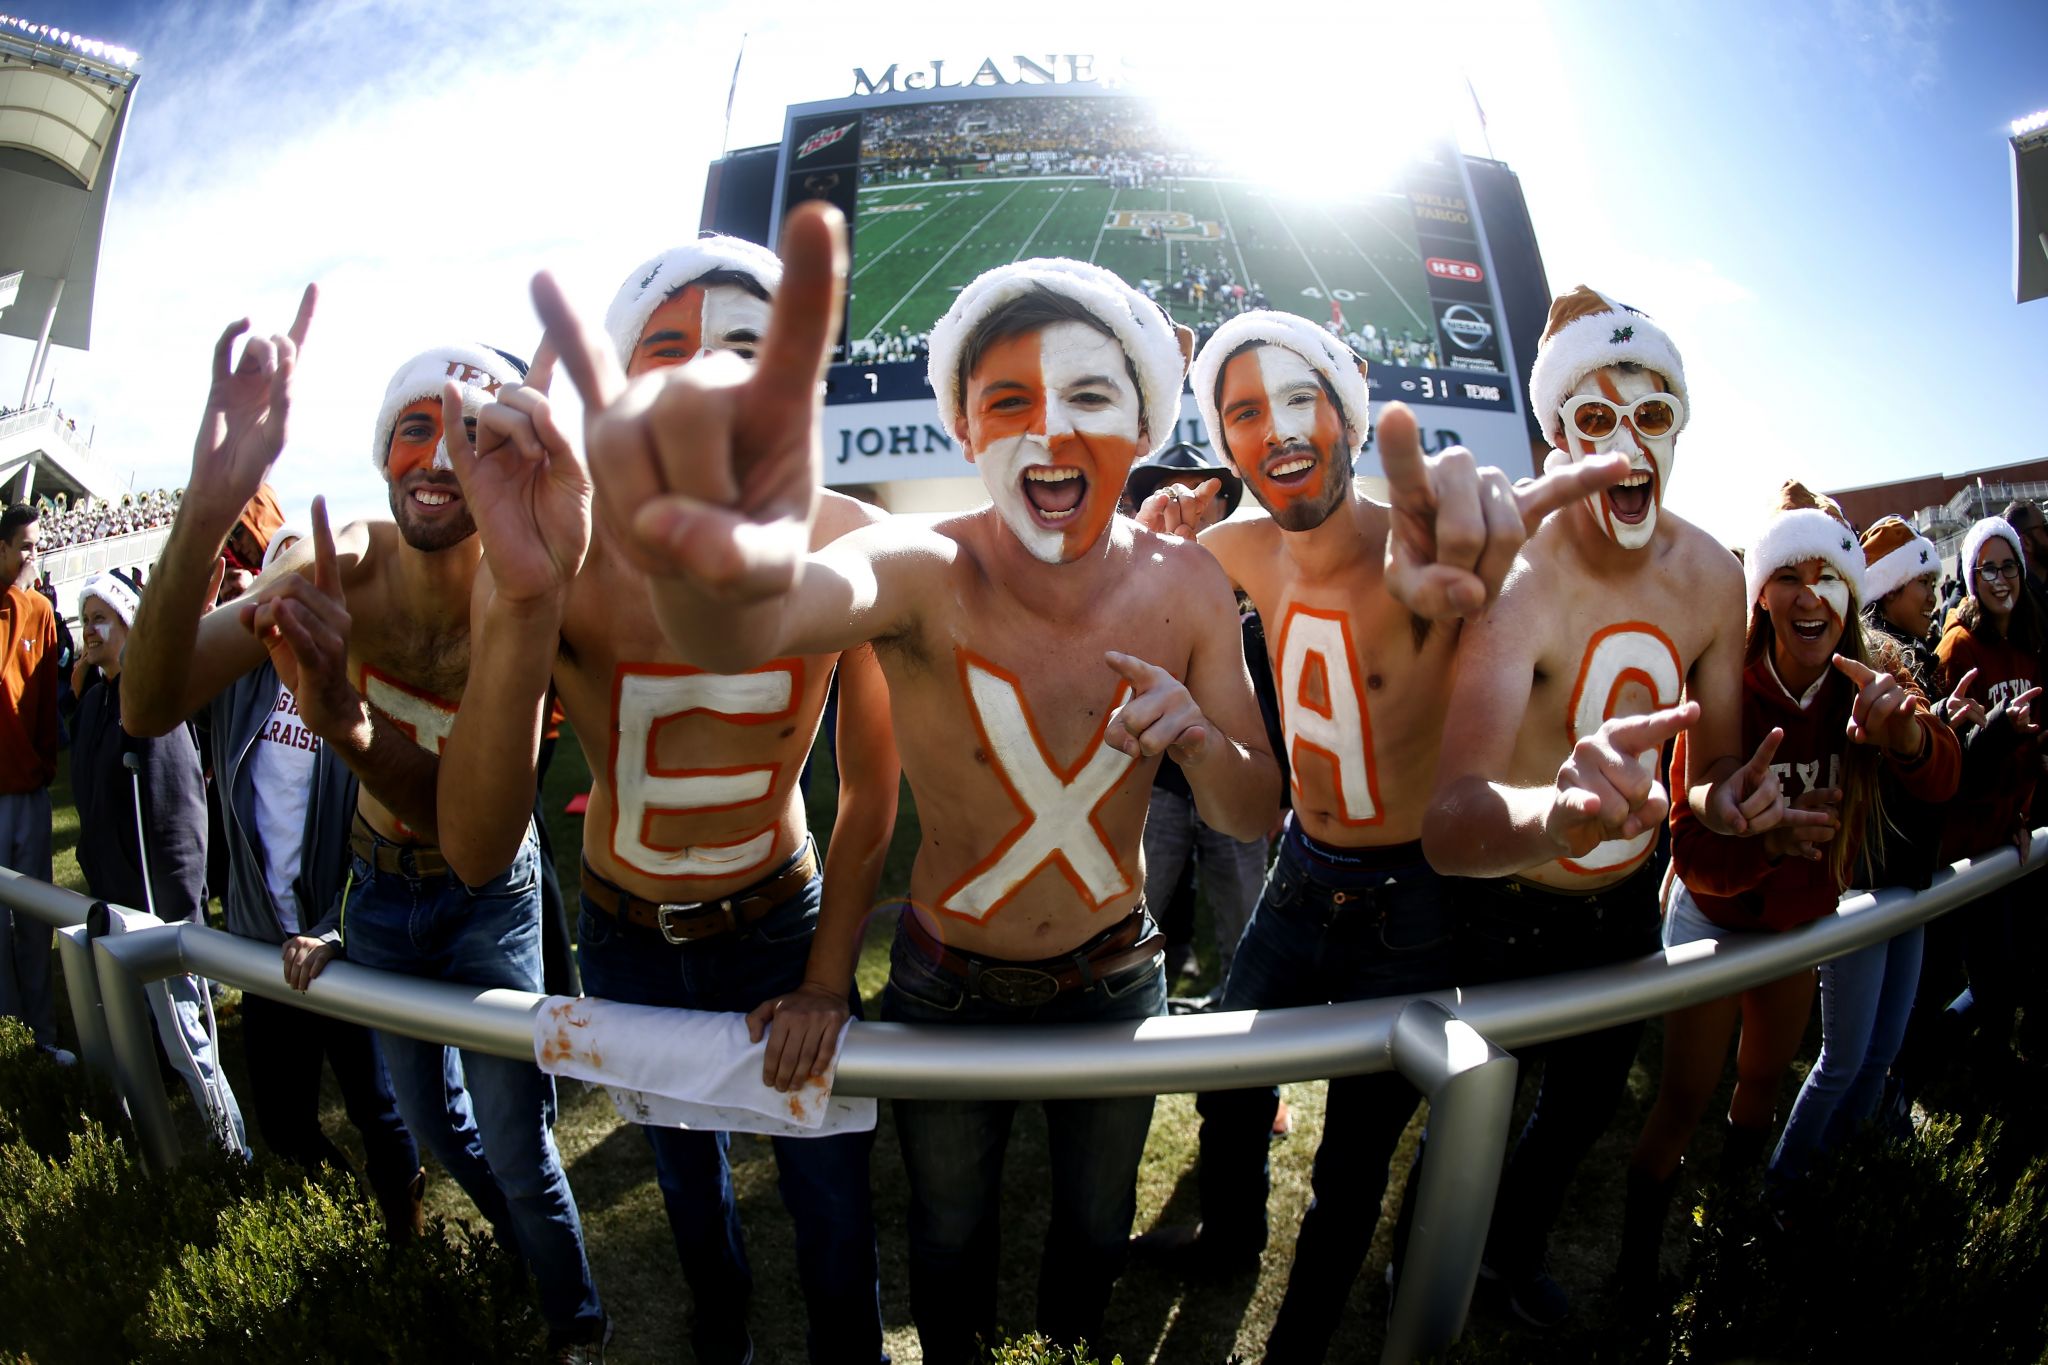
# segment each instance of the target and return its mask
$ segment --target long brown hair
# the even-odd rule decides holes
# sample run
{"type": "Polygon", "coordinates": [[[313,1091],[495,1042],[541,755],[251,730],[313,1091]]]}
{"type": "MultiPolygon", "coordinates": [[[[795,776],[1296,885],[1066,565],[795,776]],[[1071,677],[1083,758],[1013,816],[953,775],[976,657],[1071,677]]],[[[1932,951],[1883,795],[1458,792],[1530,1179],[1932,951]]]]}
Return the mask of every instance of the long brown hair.
{"type": "MultiPolygon", "coordinates": [[[[1881,790],[1882,754],[1878,745],[1849,743],[1844,735],[1841,768],[1841,824],[1835,838],[1827,845],[1831,870],[1838,890],[1849,888],[1861,872],[1867,885],[1882,861],[1886,818],[1881,790]]],[[[1835,653],[1877,670],[1892,672],[1904,685],[1911,677],[1889,642],[1873,639],[1856,604],[1847,614],[1835,653]]],[[[1752,605],[1745,652],[1746,664],[1752,664],[1774,643],[1775,633],[1769,611],[1758,602],[1752,605]]]]}

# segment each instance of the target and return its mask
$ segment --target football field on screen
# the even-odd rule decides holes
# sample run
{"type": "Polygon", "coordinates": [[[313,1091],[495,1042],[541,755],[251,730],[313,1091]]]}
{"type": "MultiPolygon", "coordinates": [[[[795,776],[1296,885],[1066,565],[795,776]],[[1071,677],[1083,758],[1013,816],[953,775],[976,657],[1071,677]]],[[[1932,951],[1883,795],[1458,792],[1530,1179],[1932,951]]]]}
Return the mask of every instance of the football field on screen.
{"type": "MultiPolygon", "coordinates": [[[[987,268],[1034,256],[1063,256],[1092,261],[1135,283],[1150,278],[1169,288],[1187,266],[1230,266],[1239,282],[1264,288],[1272,306],[1328,323],[1334,298],[1352,329],[1370,324],[1393,336],[1433,337],[1426,278],[1408,204],[1398,193],[1339,203],[1306,202],[1267,187],[1232,181],[1166,180],[1144,189],[1114,188],[1100,178],[988,178],[867,186],[858,193],[850,304],[850,337],[929,329],[965,284],[987,268]],[[1164,235],[1147,239],[1148,224],[1164,235]]],[[[1159,298],[1179,320],[1191,325],[1221,316],[1212,297],[1203,309],[1173,301],[1163,288],[1159,298]]]]}

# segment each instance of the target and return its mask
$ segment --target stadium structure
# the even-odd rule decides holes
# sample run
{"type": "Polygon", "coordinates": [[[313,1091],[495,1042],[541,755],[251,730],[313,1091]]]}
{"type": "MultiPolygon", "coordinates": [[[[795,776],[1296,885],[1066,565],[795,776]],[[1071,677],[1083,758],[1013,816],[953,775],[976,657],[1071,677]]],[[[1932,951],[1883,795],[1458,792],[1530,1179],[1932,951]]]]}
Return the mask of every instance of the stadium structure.
{"type": "MultiPolygon", "coordinates": [[[[0,497],[69,512],[118,509],[128,489],[43,386],[52,346],[89,350],[101,243],[123,136],[139,74],[137,53],[52,26],[0,13],[0,333],[33,342],[34,348],[19,403],[0,402],[0,497]]],[[[153,563],[167,530],[156,528],[106,536],[50,552],[40,566],[57,591],[60,608],[72,611],[79,582],[101,568],[153,563]]],[[[93,526],[129,523],[142,517],[95,517],[93,526]]]]}
{"type": "MultiPolygon", "coordinates": [[[[1197,333],[1198,343],[1233,313],[1257,306],[1291,311],[1327,328],[1367,361],[1373,403],[1399,398],[1419,410],[1427,450],[1462,443],[1513,474],[1529,474],[1539,463],[1539,431],[1526,415],[1521,385],[1548,307],[1549,290],[1518,180],[1503,163],[1464,156],[1447,138],[1417,152],[1392,178],[1335,196],[1286,190],[1184,131],[1145,94],[1085,80],[997,88],[893,89],[788,108],[782,142],[728,153],[709,169],[701,226],[773,245],[774,227],[798,201],[823,197],[847,214],[852,250],[845,330],[828,379],[825,448],[826,483],[869,490],[891,511],[944,511],[980,500],[981,486],[937,419],[924,368],[928,331],[963,286],[988,267],[1036,255],[1073,256],[1111,269],[1197,333]]],[[[1184,395],[1180,439],[1208,444],[1191,395],[1184,395]]],[[[1360,473],[1378,475],[1369,445],[1360,473]]]]}

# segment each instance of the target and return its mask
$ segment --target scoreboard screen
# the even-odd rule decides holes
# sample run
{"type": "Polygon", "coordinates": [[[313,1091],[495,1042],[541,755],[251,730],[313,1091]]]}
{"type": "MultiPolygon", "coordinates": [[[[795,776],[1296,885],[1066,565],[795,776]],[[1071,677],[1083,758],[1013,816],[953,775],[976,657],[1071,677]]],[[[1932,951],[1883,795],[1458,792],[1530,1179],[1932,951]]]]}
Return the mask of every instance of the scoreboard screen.
{"type": "MultiPolygon", "coordinates": [[[[1198,347],[1221,322],[1248,307],[1287,310],[1330,330],[1367,361],[1373,402],[1399,398],[1417,408],[1429,450],[1460,443],[1515,475],[1532,467],[1513,343],[1468,164],[1448,141],[1423,151],[1384,184],[1350,191],[1273,183],[1177,128],[1152,99],[1119,90],[1033,86],[997,92],[905,91],[793,107],[788,111],[768,223],[805,199],[827,198],[846,214],[852,239],[845,327],[827,385],[826,482],[837,484],[972,474],[938,420],[924,368],[929,331],[962,287],[987,268],[1031,256],[1068,256],[1111,269],[1197,333],[1198,347]]],[[[1184,395],[1180,439],[1208,445],[1191,395],[1184,395]]],[[[1359,473],[1379,473],[1370,446],[1359,473]]]]}

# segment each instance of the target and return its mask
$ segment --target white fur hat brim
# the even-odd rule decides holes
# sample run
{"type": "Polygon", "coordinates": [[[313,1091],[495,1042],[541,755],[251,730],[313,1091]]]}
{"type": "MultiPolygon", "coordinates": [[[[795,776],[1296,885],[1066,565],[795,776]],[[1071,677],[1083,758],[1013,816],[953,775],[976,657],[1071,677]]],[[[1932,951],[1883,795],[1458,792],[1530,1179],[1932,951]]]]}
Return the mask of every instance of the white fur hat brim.
{"type": "Polygon", "coordinates": [[[2022,538],[2003,516],[1992,516],[1976,522],[1966,535],[1961,553],[1960,566],[1966,577],[1965,588],[1971,595],[1975,595],[1977,557],[1985,542],[1993,537],[2002,538],[2011,545],[2024,576],[2027,566],[2022,538]]]}
{"type": "Polygon", "coordinates": [[[1867,601],[1864,556],[1858,539],[1848,527],[1825,512],[1812,508],[1802,508],[1779,513],[1771,520],[1743,558],[1748,601],[1754,606],[1766,581],[1777,569],[1819,557],[1838,571],[1851,588],[1854,601],[1858,606],[1867,601]]]}
{"type": "Polygon", "coordinates": [[[80,589],[79,598],[81,605],[87,597],[96,597],[107,605],[125,625],[132,626],[139,606],[139,595],[125,580],[110,572],[100,572],[89,577],[80,589]]]}
{"type": "Polygon", "coordinates": [[[772,299],[779,287],[782,271],[780,259],[768,249],[736,237],[713,235],[668,251],[643,262],[624,281],[606,313],[604,326],[622,365],[626,365],[652,314],[670,297],[704,275],[727,269],[754,279],[772,299]]]}
{"type": "Polygon", "coordinates": [[[309,537],[310,533],[306,528],[295,523],[287,523],[273,532],[264,553],[260,569],[266,571],[290,548],[290,544],[309,537]]]}
{"type": "Polygon", "coordinates": [[[1669,336],[1646,316],[1603,296],[1613,311],[1582,315],[1541,340],[1530,376],[1529,392],[1532,408],[1554,448],[1565,449],[1561,410],[1564,401],[1588,374],[1603,367],[1631,361],[1659,373],[1685,406],[1688,423],[1694,408],[1685,381],[1682,357],[1669,336]]]}
{"type": "Polygon", "coordinates": [[[1222,367],[1233,353],[1252,343],[1275,344],[1296,353],[1322,376],[1335,394],[1342,418],[1353,439],[1352,450],[1354,457],[1362,450],[1370,434],[1369,389],[1358,357],[1334,336],[1305,318],[1272,310],[1256,310],[1241,314],[1220,325],[1194,360],[1189,381],[1214,453],[1227,455],[1215,394],[1222,367]]]}
{"type": "Polygon", "coordinates": [[[964,398],[958,367],[966,346],[986,318],[998,307],[1039,287],[1073,300],[1108,328],[1129,358],[1138,378],[1147,449],[1141,455],[1163,447],[1175,440],[1185,363],[1174,326],[1157,306],[1107,270],[1083,262],[1061,258],[1033,258],[987,270],[963,289],[930,334],[928,375],[946,431],[957,434],[963,429],[964,398]]]}
{"type": "Polygon", "coordinates": [[[1865,570],[1865,585],[1869,602],[1879,601],[1914,579],[1941,572],[1937,546],[1923,536],[1916,535],[1875,562],[1868,564],[1865,570]]]}
{"type": "MultiPolygon", "coordinates": [[[[438,403],[444,382],[454,379],[462,389],[465,416],[475,416],[505,385],[516,385],[523,380],[523,371],[505,355],[481,345],[456,344],[432,349],[408,359],[393,376],[376,419],[371,454],[373,467],[383,477],[396,419],[405,409],[429,397],[438,403]]],[[[453,468],[444,433],[433,467],[447,471],[453,468]]]]}

